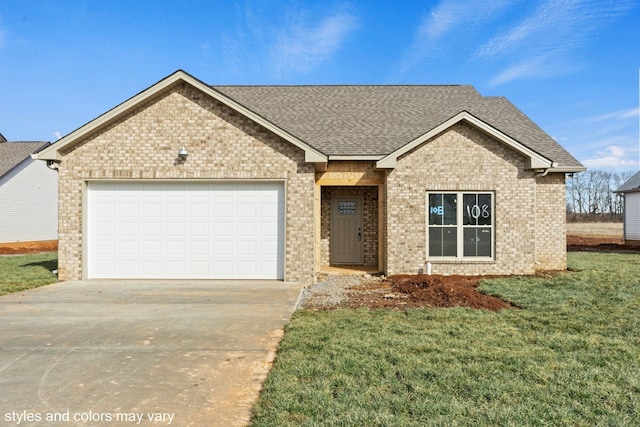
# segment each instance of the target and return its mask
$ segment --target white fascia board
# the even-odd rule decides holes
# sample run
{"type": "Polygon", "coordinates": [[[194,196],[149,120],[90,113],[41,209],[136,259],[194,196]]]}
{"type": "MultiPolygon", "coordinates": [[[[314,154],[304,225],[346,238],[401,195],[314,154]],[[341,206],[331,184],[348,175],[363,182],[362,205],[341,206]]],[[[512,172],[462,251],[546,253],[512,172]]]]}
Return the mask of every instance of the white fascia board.
{"type": "Polygon", "coordinates": [[[463,111],[456,115],[441,124],[378,161],[377,168],[395,168],[397,160],[397,158],[444,131],[461,121],[465,120],[485,133],[495,138],[511,148],[515,151],[529,158],[529,167],[532,169],[545,169],[553,167],[553,162],[532,150],[485,122],[465,111],[463,111]]]}
{"type": "Polygon", "coordinates": [[[154,85],[143,91],[59,140],[55,143],[38,153],[37,158],[41,160],[62,160],[63,156],[60,154],[60,150],[85,135],[100,127],[135,106],[177,82],[182,81],[189,84],[271,131],[301,149],[305,151],[305,161],[310,162],[327,162],[327,157],[297,138],[260,116],[194,77],[183,71],[179,70],[154,85]]]}
{"type": "Polygon", "coordinates": [[[330,155],[328,159],[331,161],[378,161],[385,157],[382,155],[330,155]]]}

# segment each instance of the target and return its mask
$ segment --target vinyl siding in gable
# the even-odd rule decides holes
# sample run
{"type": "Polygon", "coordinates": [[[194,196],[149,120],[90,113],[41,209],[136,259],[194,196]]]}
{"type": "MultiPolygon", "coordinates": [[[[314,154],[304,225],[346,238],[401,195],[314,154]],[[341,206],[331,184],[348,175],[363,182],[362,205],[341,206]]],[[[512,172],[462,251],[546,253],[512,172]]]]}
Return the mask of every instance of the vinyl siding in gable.
{"type": "Polygon", "coordinates": [[[0,177],[0,243],[55,240],[58,238],[57,183],[57,172],[48,168],[45,162],[27,158],[4,176],[0,177]]]}

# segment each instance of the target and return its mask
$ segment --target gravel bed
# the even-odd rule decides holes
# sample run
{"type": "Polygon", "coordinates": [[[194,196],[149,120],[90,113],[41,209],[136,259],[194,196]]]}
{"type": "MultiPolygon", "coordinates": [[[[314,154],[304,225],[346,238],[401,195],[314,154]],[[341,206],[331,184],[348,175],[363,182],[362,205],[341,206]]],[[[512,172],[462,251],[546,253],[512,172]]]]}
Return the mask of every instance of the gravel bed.
{"type": "Polygon", "coordinates": [[[298,308],[326,309],[337,306],[347,300],[350,288],[366,283],[379,282],[383,281],[385,277],[374,276],[367,274],[358,274],[354,275],[328,275],[312,285],[305,288],[302,293],[298,308]]]}

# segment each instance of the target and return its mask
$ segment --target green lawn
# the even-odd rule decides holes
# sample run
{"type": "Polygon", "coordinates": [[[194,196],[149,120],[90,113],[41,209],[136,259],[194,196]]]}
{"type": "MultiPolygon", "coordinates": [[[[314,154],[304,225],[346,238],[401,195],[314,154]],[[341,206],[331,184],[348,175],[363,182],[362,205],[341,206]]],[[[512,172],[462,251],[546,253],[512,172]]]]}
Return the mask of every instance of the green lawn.
{"type": "Polygon", "coordinates": [[[0,295],[21,291],[53,283],[57,281],[57,277],[51,271],[57,269],[57,252],[46,253],[30,255],[8,256],[0,256],[0,295]]]}
{"type": "Polygon", "coordinates": [[[483,292],[502,296],[523,308],[494,312],[465,309],[418,309],[406,311],[377,310],[297,311],[288,325],[275,363],[253,412],[252,426],[322,425],[361,426],[630,426],[640,424],[640,254],[598,253],[568,253],[571,272],[548,278],[517,277],[484,282],[483,292]]]}

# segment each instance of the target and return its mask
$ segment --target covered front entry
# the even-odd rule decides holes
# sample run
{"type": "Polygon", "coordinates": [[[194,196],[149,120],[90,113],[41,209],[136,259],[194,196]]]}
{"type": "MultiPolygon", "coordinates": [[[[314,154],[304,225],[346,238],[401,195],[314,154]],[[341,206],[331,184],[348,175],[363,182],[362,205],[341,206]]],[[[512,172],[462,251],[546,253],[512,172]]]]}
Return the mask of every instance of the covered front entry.
{"type": "Polygon", "coordinates": [[[359,187],[350,187],[328,186],[321,189],[321,266],[359,266],[366,267],[370,270],[377,270],[379,263],[379,228],[378,205],[378,188],[373,186],[359,187]]]}
{"type": "Polygon", "coordinates": [[[316,171],[315,202],[316,234],[315,272],[349,273],[358,271],[375,272],[385,272],[385,228],[386,224],[385,213],[385,171],[377,169],[374,161],[355,161],[343,160],[330,162],[322,169],[316,171]]]}

